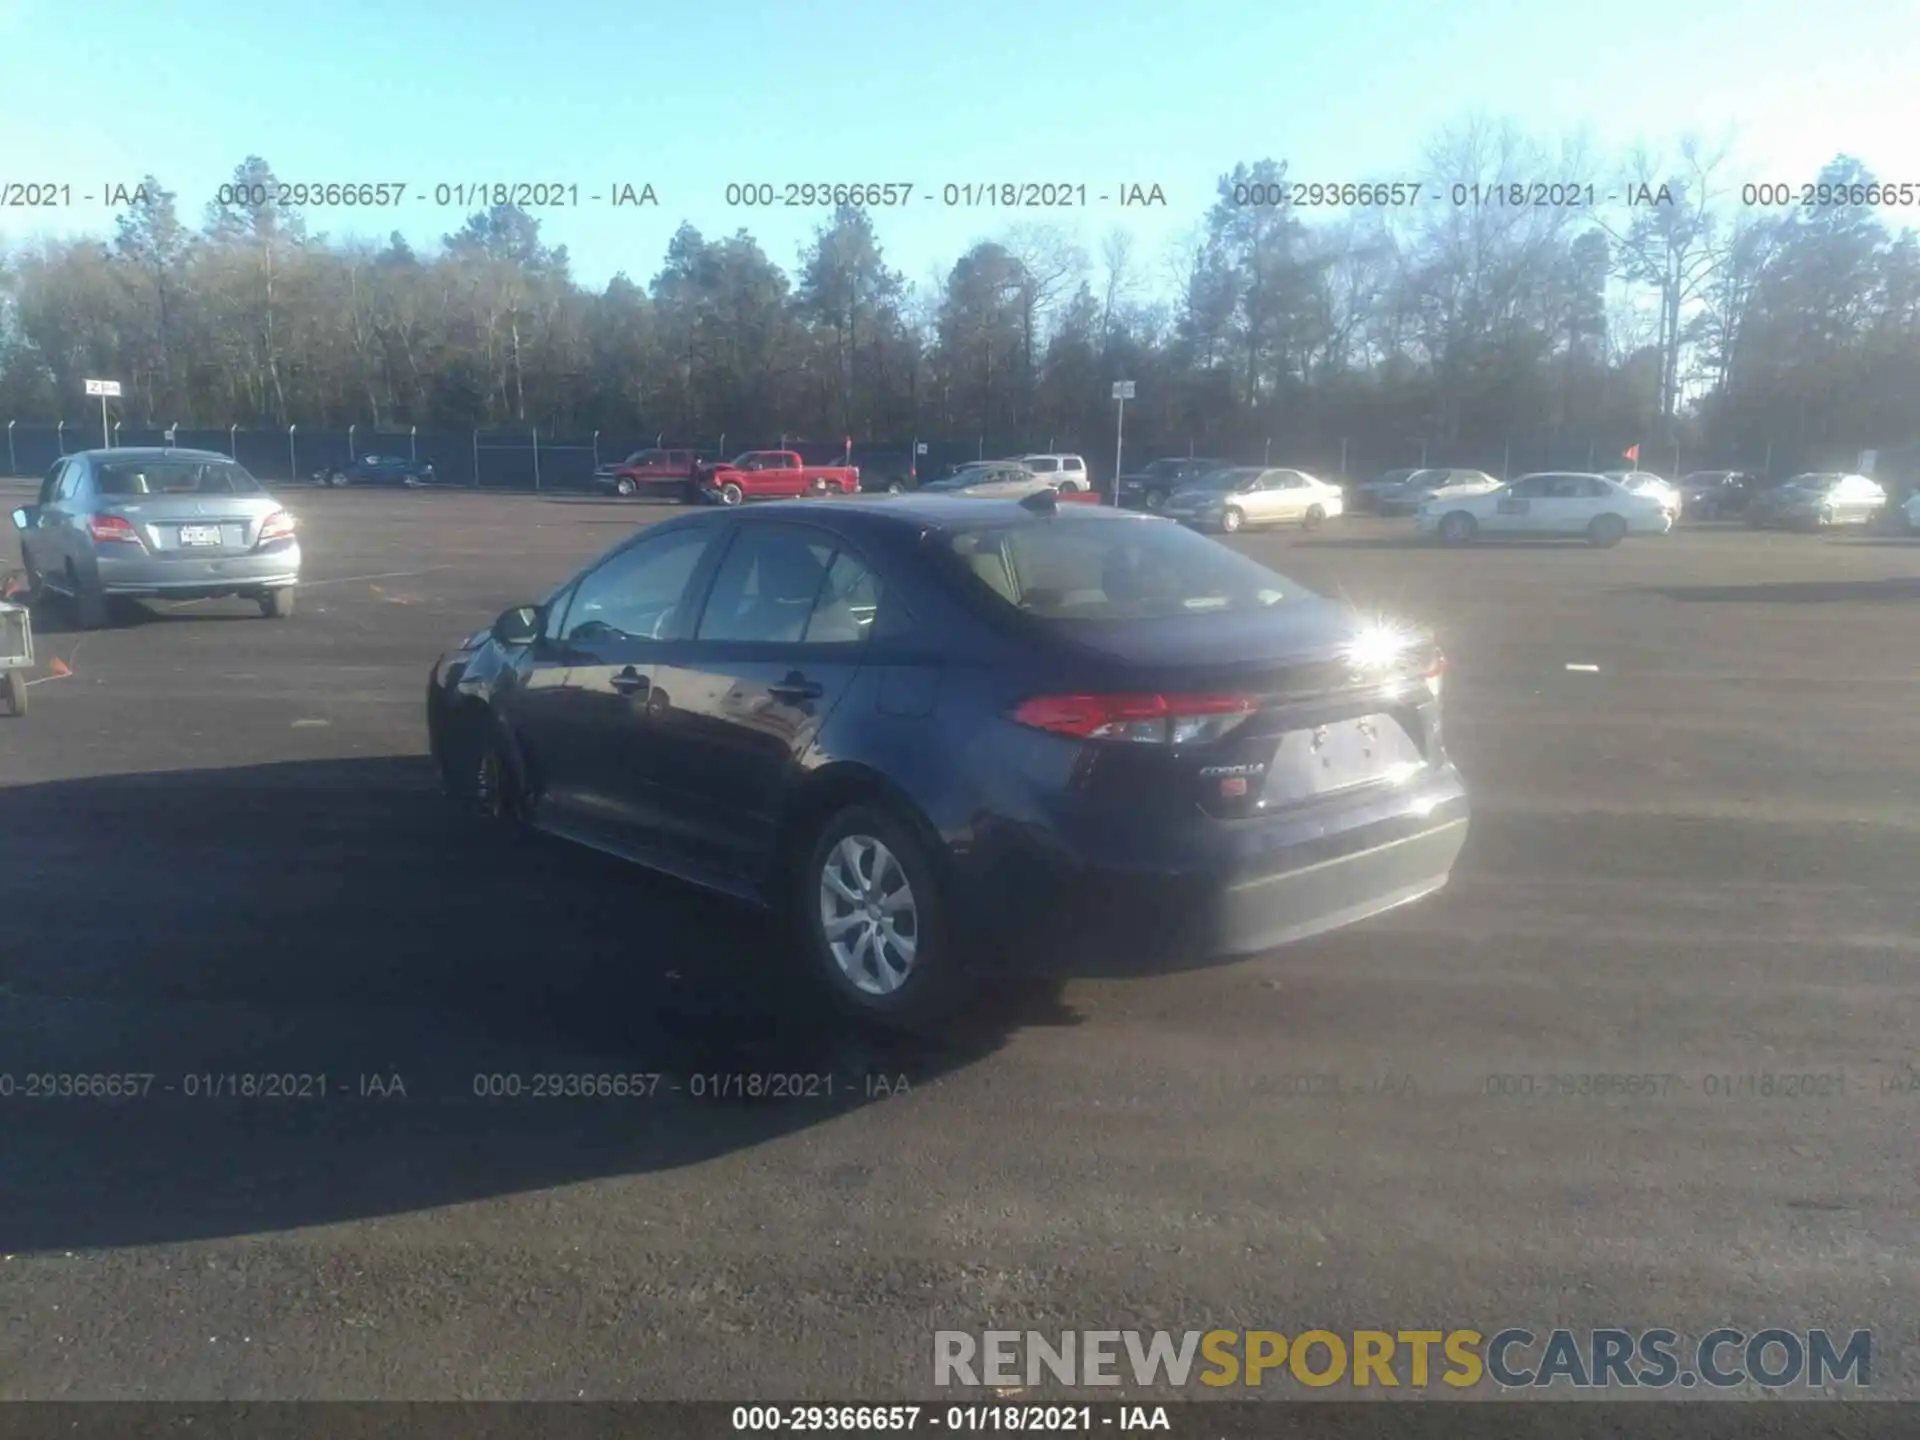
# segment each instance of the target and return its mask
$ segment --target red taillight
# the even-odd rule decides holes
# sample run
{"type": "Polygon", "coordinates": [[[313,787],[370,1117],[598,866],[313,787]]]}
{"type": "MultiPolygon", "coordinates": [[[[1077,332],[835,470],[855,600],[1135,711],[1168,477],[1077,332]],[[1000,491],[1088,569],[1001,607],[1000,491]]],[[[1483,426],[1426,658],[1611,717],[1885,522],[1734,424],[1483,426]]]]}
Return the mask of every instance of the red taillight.
{"type": "Polygon", "coordinates": [[[89,521],[89,533],[94,541],[140,544],[140,537],[131,523],[119,516],[107,514],[90,516],[89,521]]]}
{"type": "Polygon", "coordinates": [[[255,544],[260,544],[292,537],[295,532],[295,519],[287,512],[283,510],[273,512],[263,521],[255,544]]]}
{"type": "Polygon", "coordinates": [[[1084,739],[1107,739],[1138,743],[1182,744],[1201,743],[1219,738],[1246,720],[1258,708],[1254,698],[1239,695],[1069,694],[1038,696],[1025,701],[1012,712],[1012,718],[1023,725],[1061,735],[1084,739]]]}

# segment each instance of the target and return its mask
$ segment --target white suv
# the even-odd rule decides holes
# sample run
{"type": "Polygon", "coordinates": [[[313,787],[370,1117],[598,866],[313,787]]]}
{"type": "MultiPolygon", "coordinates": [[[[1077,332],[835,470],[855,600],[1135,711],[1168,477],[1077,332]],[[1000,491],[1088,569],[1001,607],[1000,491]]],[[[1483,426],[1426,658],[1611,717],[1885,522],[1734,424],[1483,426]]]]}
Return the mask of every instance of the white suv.
{"type": "Polygon", "coordinates": [[[1024,465],[1037,475],[1051,482],[1057,482],[1056,488],[1067,491],[1082,492],[1092,489],[1090,479],[1083,457],[1076,454],[1030,454],[1017,457],[1017,463],[1024,465]]]}

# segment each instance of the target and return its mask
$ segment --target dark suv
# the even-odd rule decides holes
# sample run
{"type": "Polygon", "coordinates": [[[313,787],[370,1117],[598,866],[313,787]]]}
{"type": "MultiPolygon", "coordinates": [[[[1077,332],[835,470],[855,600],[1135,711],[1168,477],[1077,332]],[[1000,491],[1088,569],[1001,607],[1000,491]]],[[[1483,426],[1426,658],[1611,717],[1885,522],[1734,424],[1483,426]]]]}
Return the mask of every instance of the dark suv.
{"type": "Polygon", "coordinates": [[[318,483],[334,487],[353,485],[391,485],[412,486],[427,485],[435,482],[435,467],[428,461],[417,461],[408,457],[367,454],[360,456],[345,466],[332,466],[315,473],[314,480],[318,483]]]}

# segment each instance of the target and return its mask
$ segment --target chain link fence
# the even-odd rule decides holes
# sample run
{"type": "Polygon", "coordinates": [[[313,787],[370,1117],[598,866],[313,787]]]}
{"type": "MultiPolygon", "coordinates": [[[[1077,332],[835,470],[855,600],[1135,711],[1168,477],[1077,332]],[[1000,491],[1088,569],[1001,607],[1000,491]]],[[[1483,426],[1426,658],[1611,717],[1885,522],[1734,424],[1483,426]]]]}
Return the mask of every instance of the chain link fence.
{"type": "MultiPolygon", "coordinates": [[[[791,449],[811,464],[851,463],[884,478],[935,479],[968,462],[1055,451],[1083,454],[1099,486],[1113,475],[1112,436],[1093,441],[1056,433],[910,437],[865,443],[782,435],[721,434],[697,437],[605,431],[581,437],[527,430],[309,429],[296,424],[281,428],[140,428],[114,423],[107,444],[205,449],[230,455],[266,482],[306,482],[370,456],[398,456],[433,466],[438,484],[463,488],[529,492],[590,490],[596,468],[654,446],[694,450],[703,459],[718,461],[751,449],[791,449]]],[[[1477,469],[1504,479],[1535,470],[1641,468],[1676,477],[1694,470],[1735,469],[1777,479],[1807,470],[1852,470],[1868,447],[1767,445],[1723,450],[1642,443],[1637,463],[1624,457],[1633,439],[1537,435],[1454,443],[1373,435],[1329,440],[1282,436],[1265,437],[1256,447],[1146,432],[1125,437],[1124,459],[1130,471],[1161,457],[1204,456],[1239,464],[1288,465],[1331,479],[1361,480],[1398,468],[1434,466],[1477,469]]],[[[5,424],[8,474],[40,477],[63,454],[102,446],[101,421],[5,424]]],[[[1905,493],[1920,476],[1920,441],[1879,449],[1873,472],[1890,488],[1905,493]]]]}

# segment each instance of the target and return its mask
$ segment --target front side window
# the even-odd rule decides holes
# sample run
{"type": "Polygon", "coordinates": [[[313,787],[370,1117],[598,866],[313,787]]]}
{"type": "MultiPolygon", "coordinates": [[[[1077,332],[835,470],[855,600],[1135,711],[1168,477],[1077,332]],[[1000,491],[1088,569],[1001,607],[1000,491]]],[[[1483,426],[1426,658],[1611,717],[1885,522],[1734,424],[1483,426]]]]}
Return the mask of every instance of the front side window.
{"type": "Polygon", "coordinates": [[[642,540],[614,554],[580,580],[566,609],[562,635],[567,642],[587,644],[609,641],[668,638],[692,578],[714,535],[711,529],[692,529],[642,540]]]}

